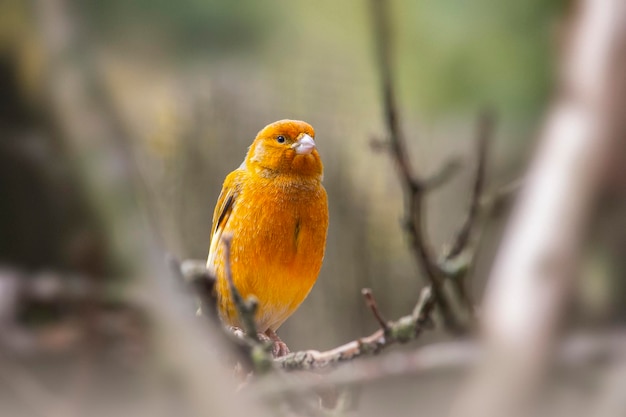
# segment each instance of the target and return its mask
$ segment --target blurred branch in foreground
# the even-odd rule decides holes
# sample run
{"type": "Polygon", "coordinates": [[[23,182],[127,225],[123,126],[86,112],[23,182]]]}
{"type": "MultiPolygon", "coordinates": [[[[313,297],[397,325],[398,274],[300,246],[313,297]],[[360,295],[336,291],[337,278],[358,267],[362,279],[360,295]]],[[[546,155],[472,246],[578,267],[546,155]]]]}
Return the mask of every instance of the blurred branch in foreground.
{"type": "Polygon", "coordinates": [[[624,79],[626,71],[626,5],[620,0],[585,0],[580,2],[580,8],[562,66],[560,89],[555,97],[542,134],[541,142],[494,265],[485,297],[482,319],[483,332],[489,353],[457,404],[453,416],[498,416],[527,415],[529,402],[540,390],[542,378],[549,368],[549,359],[574,278],[579,268],[579,261],[586,231],[616,145],[626,132],[618,128],[626,94],[624,79]]]}
{"type": "MultiPolygon", "coordinates": [[[[72,3],[64,0],[33,2],[32,6],[46,55],[47,74],[51,74],[44,95],[50,119],[55,121],[62,135],[63,148],[77,169],[75,176],[88,192],[90,207],[105,224],[104,229],[114,245],[118,245],[116,254],[125,253],[125,269],[117,268],[114,272],[123,274],[127,281],[110,291],[120,294],[118,303],[136,306],[150,318],[149,326],[142,327],[152,348],[141,363],[132,362],[140,375],[135,378],[122,378],[113,374],[110,364],[94,353],[107,353],[110,349],[98,333],[99,327],[80,326],[80,339],[84,342],[78,364],[69,377],[64,369],[62,378],[55,374],[54,392],[58,402],[65,402],[65,415],[133,415],[131,409],[153,414],[156,398],[174,414],[201,415],[210,410],[220,415],[243,415],[248,406],[246,401],[231,401],[233,393],[228,387],[236,385],[230,375],[222,369],[216,352],[222,352],[222,343],[216,332],[199,331],[198,323],[190,319],[179,289],[174,286],[163,261],[160,238],[146,228],[146,214],[139,209],[135,196],[140,195],[141,182],[127,146],[130,141],[115,108],[107,98],[88,47],[80,43],[86,39],[72,3]],[[131,402],[117,396],[122,381],[128,390],[141,387],[131,402]]],[[[89,303],[89,325],[105,319],[102,304],[89,303]]],[[[50,294],[61,298],[67,291],[61,287],[50,294]]],[[[263,406],[257,406],[254,413],[264,415],[263,406]]],[[[24,286],[25,292],[33,294],[31,286],[24,286]]],[[[81,295],[90,301],[90,291],[81,295]]],[[[24,373],[38,370],[25,367],[24,373]]],[[[38,394],[31,389],[34,402],[38,394]]],[[[104,296],[102,287],[97,295],[104,296]]]]}
{"type": "MultiPolygon", "coordinates": [[[[273,383],[261,383],[261,394],[266,395],[282,395],[290,393],[304,393],[309,390],[326,388],[330,386],[340,387],[369,384],[398,377],[407,377],[447,371],[459,368],[468,369],[480,362],[487,353],[478,342],[466,340],[467,341],[442,342],[423,346],[411,351],[389,353],[383,357],[368,359],[353,363],[351,367],[338,368],[323,378],[305,381],[287,386],[273,383]]],[[[600,362],[620,360],[626,347],[626,334],[622,329],[611,332],[577,334],[569,337],[559,345],[555,358],[557,365],[561,367],[573,367],[600,362]]]]}

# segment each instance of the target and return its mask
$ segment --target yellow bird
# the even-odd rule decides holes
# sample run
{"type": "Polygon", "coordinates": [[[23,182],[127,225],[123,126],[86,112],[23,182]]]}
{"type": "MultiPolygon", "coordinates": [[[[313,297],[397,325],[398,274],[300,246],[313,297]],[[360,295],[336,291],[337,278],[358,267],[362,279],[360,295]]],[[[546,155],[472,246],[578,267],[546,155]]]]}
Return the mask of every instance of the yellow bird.
{"type": "Polygon", "coordinates": [[[221,236],[232,235],[231,254],[231,265],[234,284],[244,298],[250,295],[256,296],[259,302],[256,318],[257,329],[274,341],[274,355],[279,356],[288,353],[287,347],[276,334],[276,330],[298,307],[307,296],[317,279],[324,255],[328,224],[327,194],[322,184],[323,166],[316,147],[314,129],[306,122],[294,120],[280,120],[265,127],[258,133],[248,151],[243,164],[226,177],[214,211],[207,267],[217,278],[218,309],[222,320],[228,325],[241,327],[225,274],[225,254],[221,236]]]}

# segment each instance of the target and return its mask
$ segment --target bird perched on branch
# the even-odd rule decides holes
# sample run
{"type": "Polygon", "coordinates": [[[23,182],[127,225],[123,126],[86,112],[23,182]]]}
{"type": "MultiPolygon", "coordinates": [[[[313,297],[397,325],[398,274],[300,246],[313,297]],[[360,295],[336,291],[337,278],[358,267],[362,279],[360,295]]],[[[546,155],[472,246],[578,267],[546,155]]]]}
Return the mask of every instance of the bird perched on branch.
{"type": "Polygon", "coordinates": [[[303,121],[282,120],[268,125],[259,132],[250,147],[243,163],[226,177],[214,211],[207,267],[217,278],[218,313],[226,324],[241,328],[240,318],[233,301],[225,272],[225,248],[221,241],[222,236],[231,235],[231,268],[234,285],[244,298],[253,295],[259,300],[255,319],[258,331],[266,334],[274,343],[273,355],[280,356],[290,351],[276,334],[276,330],[295,311],[311,290],[318,276],[324,254],[328,223],[327,194],[322,184],[323,166],[314,141],[315,133],[313,128],[303,121]]]}

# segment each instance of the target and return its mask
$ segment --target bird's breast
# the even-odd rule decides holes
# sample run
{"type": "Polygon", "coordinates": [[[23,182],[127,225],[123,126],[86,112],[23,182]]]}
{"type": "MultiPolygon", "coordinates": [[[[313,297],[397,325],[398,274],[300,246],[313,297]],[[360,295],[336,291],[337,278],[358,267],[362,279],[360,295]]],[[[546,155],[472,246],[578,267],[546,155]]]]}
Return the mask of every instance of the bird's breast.
{"type": "Polygon", "coordinates": [[[323,261],[328,223],[328,213],[326,193],[320,183],[287,183],[274,181],[270,183],[250,184],[242,190],[227,226],[233,235],[232,245],[233,275],[236,285],[245,295],[254,294],[259,300],[259,318],[261,326],[276,327],[294,311],[310,291],[318,276],[323,261]]]}
{"type": "Polygon", "coordinates": [[[316,186],[297,184],[275,184],[267,186],[243,190],[240,203],[244,207],[236,207],[234,215],[237,219],[240,208],[246,215],[241,220],[249,224],[249,231],[244,231],[241,243],[257,247],[254,251],[260,254],[258,262],[284,265],[305,263],[323,257],[328,219],[326,195],[321,185],[316,186]]]}

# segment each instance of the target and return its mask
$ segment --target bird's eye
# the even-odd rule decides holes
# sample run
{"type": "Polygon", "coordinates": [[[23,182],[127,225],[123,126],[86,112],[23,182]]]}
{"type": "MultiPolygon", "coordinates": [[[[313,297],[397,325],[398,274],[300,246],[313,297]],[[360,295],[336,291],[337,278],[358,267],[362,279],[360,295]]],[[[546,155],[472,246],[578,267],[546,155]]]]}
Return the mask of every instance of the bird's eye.
{"type": "Polygon", "coordinates": [[[278,143],[284,143],[286,139],[285,138],[284,136],[280,135],[276,137],[276,139],[278,143]]]}

